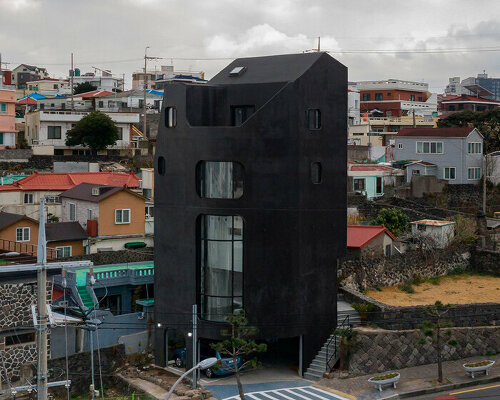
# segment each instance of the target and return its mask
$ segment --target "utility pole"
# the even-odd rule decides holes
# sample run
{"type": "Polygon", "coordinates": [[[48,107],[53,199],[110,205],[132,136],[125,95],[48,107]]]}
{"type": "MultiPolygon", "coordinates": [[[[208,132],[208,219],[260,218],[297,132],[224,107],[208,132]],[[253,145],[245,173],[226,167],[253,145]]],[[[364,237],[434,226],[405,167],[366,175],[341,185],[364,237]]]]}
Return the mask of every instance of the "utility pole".
{"type": "Polygon", "coordinates": [[[37,254],[37,263],[39,267],[37,274],[37,304],[39,320],[38,327],[38,359],[37,382],[37,392],[38,400],[46,400],[48,393],[47,347],[47,283],[47,273],[46,269],[47,257],[45,226],[45,212],[44,214],[45,198],[40,198],[40,211],[39,230],[37,254]]]}
{"type": "MultiPolygon", "coordinates": [[[[197,355],[198,348],[197,347],[197,304],[194,304],[193,307],[192,311],[193,315],[192,316],[193,328],[192,337],[193,367],[198,364],[197,355]]],[[[192,382],[194,390],[195,389],[197,388],[197,381],[198,371],[195,369],[193,372],[192,382]]]]}
{"type": "Polygon", "coordinates": [[[73,57],[73,53],[71,53],[71,66],[70,73],[71,97],[71,108],[73,112],[74,110],[74,96],[73,92],[74,92],[73,88],[74,80],[74,72],[73,57]]]}
{"type": "Polygon", "coordinates": [[[487,186],[486,182],[487,178],[488,158],[488,154],[484,154],[483,159],[483,202],[482,206],[483,212],[486,218],[487,210],[486,198],[487,194],[487,186]]]}
{"type": "Polygon", "coordinates": [[[321,51],[320,42],[320,37],[318,37],[318,43],[317,52],[320,52],[321,51]]]}

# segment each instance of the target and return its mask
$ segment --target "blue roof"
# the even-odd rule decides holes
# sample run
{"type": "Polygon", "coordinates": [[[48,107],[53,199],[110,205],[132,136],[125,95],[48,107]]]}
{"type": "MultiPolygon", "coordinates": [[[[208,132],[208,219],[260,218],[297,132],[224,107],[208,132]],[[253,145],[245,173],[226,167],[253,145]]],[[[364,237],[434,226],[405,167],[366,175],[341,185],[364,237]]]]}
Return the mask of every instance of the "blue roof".
{"type": "Polygon", "coordinates": [[[44,99],[48,98],[47,97],[36,92],[34,92],[29,95],[23,97],[18,100],[23,100],[27,98],[31,98],[35,100],[44,99]]]}
{"type": "Polygon", "coordinates": [[[163,91],[161,91],[149,89],[145,91],[151,94],[162,96],[164,95],[163,91]]]}

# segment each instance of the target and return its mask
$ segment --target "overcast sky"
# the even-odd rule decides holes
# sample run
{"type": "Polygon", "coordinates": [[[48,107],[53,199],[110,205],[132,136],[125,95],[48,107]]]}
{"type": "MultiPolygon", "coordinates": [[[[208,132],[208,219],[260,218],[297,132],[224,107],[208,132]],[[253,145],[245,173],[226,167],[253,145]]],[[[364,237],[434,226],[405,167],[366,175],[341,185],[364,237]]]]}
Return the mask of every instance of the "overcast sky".
{"type": "Polygon", "coordinates": [[[394,78],[428,82],[433,92],[442,92],[450,76],[469,77],[485,70],[491,76],[500,78],[500,51],[419,53],[359,54],[337,53],[361,50],[408,50],[435,49],[448,51],[455,49],[500,48],[500,0],[351,0],[347,1],[325,0],[78,0],[0,0],[0,50],[3,60],[11,62],[10,69],[23,62],[46,67],[52,77],[67,76],[71,51],[75,58],[75,66],[85,72],[92,71],[92,66],[111,70],[115,75],[126,73],[126,82],[129,87],[132,72],[143,67],[144,46],[150,46],[149,55],[163,57],[167,59],[149,62],[152,67],[173,63],[177,70],[205,71],[208,79],[234,58],[239,57],[301,52],[317,46],[317,37],[321,35],[321,47],[348,67],[350,81],[394,78]]]}

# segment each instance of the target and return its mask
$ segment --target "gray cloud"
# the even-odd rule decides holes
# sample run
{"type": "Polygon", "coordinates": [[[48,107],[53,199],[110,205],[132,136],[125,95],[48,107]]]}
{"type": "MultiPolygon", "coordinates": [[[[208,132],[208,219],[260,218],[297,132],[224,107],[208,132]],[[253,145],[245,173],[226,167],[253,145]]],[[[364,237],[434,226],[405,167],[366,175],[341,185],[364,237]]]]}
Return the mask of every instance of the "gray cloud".
{"type": "MultiPolygon", "coordinates": [[[[500,2],[495,0],[476,2],[465,0],[446,1],[424,0],[409,2],[390,0],[369,1],[309,0],[254,0],[250,2],[231,0],[86,0],[82,1],[60,0],[0,0],[0,50],[5,61],[30,63],[46,66],[51,74],[57,77],[66,75],[69,67],[70,53],[74,51],[76,64],[84,71],[90,71],[92,66],[111,69],[116,74],[125,73],[130,83],[130,73],[141,68],[145,45],[151,46],[148,54],[167,58],[150,63],[153,67],[172,62],[178,70],[204,70],[210,78],[230,60],[175,60],[175,58],[225,58],[299,52],[316,47],[316,37],[321,36],[322,48],[335,51],[358,49],[443,49],[463,47],[472,48],[500,45],[500,23],[495,16],[500,15],[500,2]]],[[[484,69],[493,76],[500,76],[499,52],[438,54],[332,54],[349,68],[349,78],[353,80],[396,78],[428,81],[436,91],[445,86],[449,76],[473,76],[484,69]]]]}

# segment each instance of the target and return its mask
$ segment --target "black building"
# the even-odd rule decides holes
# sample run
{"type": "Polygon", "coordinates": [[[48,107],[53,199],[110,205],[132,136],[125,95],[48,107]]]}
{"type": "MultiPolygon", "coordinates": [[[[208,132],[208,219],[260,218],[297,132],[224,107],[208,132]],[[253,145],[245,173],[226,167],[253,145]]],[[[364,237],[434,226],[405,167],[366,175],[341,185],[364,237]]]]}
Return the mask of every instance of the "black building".
{"type": "Polygon", "coordinates": [[[166,88],[157,140],[155,178],[155,338],[156,363],[165,363],[167,330],[181,331],[186,337],[189,362],[192,358],[190,337],[192,304],[198,305],[198,337],[217,340],[225,317],[235,309],[244,308],[252,325],[257,326],[263,339],[295,338],[293,346],[303,371],[336,325],[336,259],[344,255],[346,244],[346,196],[347,68],[325,53],[303,54],[237,59],[204,85],[174,84],[166,88]]]}

